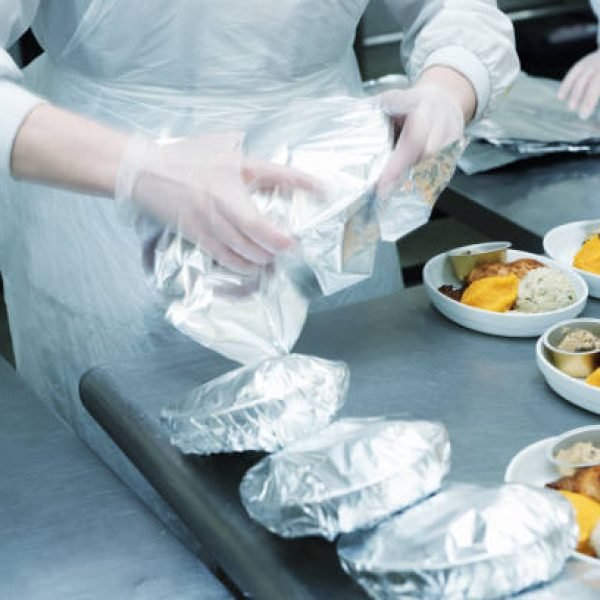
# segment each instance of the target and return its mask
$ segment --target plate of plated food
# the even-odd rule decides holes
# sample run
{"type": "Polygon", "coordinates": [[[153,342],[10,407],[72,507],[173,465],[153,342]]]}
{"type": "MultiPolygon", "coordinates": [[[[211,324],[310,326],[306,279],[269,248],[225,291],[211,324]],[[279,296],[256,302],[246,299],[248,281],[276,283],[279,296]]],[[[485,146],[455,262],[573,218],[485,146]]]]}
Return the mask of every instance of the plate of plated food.
{"type": "Polygon", "coordinates": [[[423,272],[423,280],[428,296],[435,307],[447,318],[465,327],[488,334],[512,337],[531,337],[540,335],[553,324],[576,317],[584,309],[588,294],[587,284],[581,276],[568,267],[544,256],[512,249],[509,242],[490,242],[461,247],[435,256],[426,263],[423,272]]]}
{"type": "Polygon", "coordinates": [[[526,447],[514,456],[505,472],[505,482],[510,483],[522,483],[534,486],[547,487],[566,497],[574,509],[579,527],[579,536],[576,557],[600,567],[600,425],[593,425],[568,431],[557,436],[545,438],[526,447]]]}
{"type": "Polygon", "coordinates": [[[583,277],[588,285],[590,297],[600,298],[600,219],[567,223],[551,230],[545,235],[543,242],[544,250],[548,256],[562,265],[570,267],[583,277]]]}
{"type": "Polygon", "coordinates": [[[539,339],[536,345],[536,362],[548,385],[558,394],[568,401],[580,407],[600,415],[600,319],[581,318],[563,321],[549,328],[539,339]]]}

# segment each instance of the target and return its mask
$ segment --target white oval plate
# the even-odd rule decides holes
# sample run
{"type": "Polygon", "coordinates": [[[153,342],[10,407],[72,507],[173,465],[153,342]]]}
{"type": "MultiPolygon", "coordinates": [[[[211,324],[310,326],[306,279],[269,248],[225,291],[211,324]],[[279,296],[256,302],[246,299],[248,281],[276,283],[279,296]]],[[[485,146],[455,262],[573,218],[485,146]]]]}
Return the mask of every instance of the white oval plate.
{"type": "Polygon", "coordinates": [[[570,268],[584,279],[588,285],[589,291],[589,295],[594,298],[600,298],[600,276],[576,268],[572,266],[573,259],[589,232],[600,227],[600,220],[588,220],[568,223],[552,229],[544,236],[543,242],[544,250],[549,257],[560,264],[570,268]]]}
{"type": "MultiPolygon", "coordinates": [[[[423,269],[423,279],[427,294],[435,307],[447,318],[467,328],[487,334],[510,337],[532,337],[540,335],[548,328],[558,322],[578,316],[584,308],[587,300],[588,290],[585,281],[574,271],[546,257],[530,253],[508,249],[507,254],[507,263],[522,258],[531,258],[566,274],[573,283],[577,296],[576,302],[572,305],[562,309],[547,312],[531,314],[512,311],[498,313],[465,305],[446,296],[437,290],[440,286],[450,284],[455,286],[459,285],[446,254],[442,253],[429,260],[423,269]]],[[[475,251],[479,245],[470,246],[475,251]]]]}
{"type": "Polygon", "coordinates": [[[536,362],[548,385],[560,396],[569,402],[596,414],[600,414],[600,388],[587,384],[584,380],[571,377],[567,375],[557,368],[546,358],[541,337],[536,344],[536,362]]]}
{"type": "MultiPolygon", "coordinates": [[[[506,470],[504,478],[506,483],[523,483],[538,487],[542,487],[547,483],[556,479],[560,476],[557,471],[549,462],[546,457],[546,447],[554,441],[555,437],[549,437],[534,443],[526,447],[516,454],[510,462],[506,470]]],[[[573,552],[574,557],[596,566],[600,566],[600,559],[594,558],[578,552],[573,552]]]]}

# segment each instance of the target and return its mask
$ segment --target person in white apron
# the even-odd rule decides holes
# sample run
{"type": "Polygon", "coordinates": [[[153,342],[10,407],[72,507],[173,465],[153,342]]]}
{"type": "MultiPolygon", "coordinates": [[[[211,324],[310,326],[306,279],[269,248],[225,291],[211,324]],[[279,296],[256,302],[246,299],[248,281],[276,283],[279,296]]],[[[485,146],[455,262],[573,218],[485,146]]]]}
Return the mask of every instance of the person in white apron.
{"type": "MultiPolygon", "coordinates": [[[[6,49],[30,25],[45,52],[21,74],[5,51],[0,50],[0,87],[1,265],[17,369],[47,402],[81,434],[86,417],[77,396],[80,376],[93,366],[156,348],[166,331],[157,298],[143,275],[138,238],[107,197],[112,196],[118,166],[134,132],[154,138],[203,136],[212,131],[243,131],[248,123],[287,105],[293,98],[360,93],[361,83],[353,51],[354,32],[368,0],[229,0],[225,2],[193,0],[131,2],[126,0],[0,0],[0,42],[6,49]]],[[[403,57],[414,88],[388,97],[387,107],[404,125],[399,152],[390,173],[461,133],[466,119],[482,114],[495,99],[503,95],[518,71],[511,23],[490,0],[388,0],[404,29],[403,57]]],[[[277,232],[258,233],[230,206],[222,202],[223,224],[194,238],[219,260],[234,256],[246,263],[260,262],[278,251],[277,232]],[[233,227],[242,244],[236,246],[226,234],[233,227]]],[[[391,292],[402,286],[394,247],[389,245],[381,250],[374,277],[328,302],[350,302],[391,292]]],[[[173,214],[162,214],[154,199],[139,200],[137,208],[172,223],[173,214]]],[[[223,173],[234,173],[236,164],[252,177],[254,169],[236,157],[223,166],[223,173]]],[[[195,236],[193,220],[180,210],[178,224],[195,236]]],[[[213,197],[219,196],[221,182],[207,184],[213,197]]],[[[286,179],[291,174],[279,171],[274,179],[286,179]]],[[[207,142],[205,156],[211,156],[211,145],[207,142]]]]}
{"type": "MultiPolygon", "coordinates": [[[[559,99],[564,100],[570,110],[577,113],[581,119],[589,119],[596,111],[600,103],[600,25],[597,32],[597,40],[598,46],[597,50],[588,54],[575,63],[569,70],[563,80],[558,92],[559,99]]],[[[591,6],[600,21],[600,0],[590,0],[591,6]]]]}

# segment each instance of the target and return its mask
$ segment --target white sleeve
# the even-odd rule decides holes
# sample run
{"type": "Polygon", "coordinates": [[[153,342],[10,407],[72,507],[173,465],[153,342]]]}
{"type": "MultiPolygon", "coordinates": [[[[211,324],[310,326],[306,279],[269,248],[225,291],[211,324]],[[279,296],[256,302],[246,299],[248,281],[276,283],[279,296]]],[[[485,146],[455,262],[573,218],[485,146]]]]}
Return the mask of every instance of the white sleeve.
{"type": "Polygon", "coordinates": [[[500,97],[506,93],[518,74],[520,66],[515,47],[514,32],[510,19],[497,8],[496,0],[385,0],[392,12],[398,19],[404,31],[404,40],[402,46],[402,57],[409,79],[414,81],[427,68],[435,65],[448,66],[463,74],[472,84],[477,96],[477,119],[500,97]]]}
{"type": "Polygon", "coordinates": [[[39,0],[0,0],[0,175],[10,172],[10,158],[14,139],[21,124],[29,112],[43,100],[30,92],[20,85],[22,74],[6,50],[10,46],[24,33],[31,23],[38,8],[39,0]]]}

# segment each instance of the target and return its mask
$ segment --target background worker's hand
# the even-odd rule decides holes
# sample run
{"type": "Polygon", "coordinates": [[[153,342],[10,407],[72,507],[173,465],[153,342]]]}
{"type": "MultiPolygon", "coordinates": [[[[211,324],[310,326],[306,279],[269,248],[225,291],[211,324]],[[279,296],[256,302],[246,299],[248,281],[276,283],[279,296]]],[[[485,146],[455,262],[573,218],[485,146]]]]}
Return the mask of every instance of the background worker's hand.
{"type": "Polygon", "coordinates": [[[228,135],[215,134],[163,144],[135,139],[126,153],[118,176],[116,198],[130,202],[141,212],[176,230],[223,266],[240,273],[246,273],[273,261],[275,255],[287,249],[293,242],[290,236],[268,221],[253,204],[249,193],[257,189],[288,189],[299,188],[315,190],[317,185],[310,177],[290,168],[245,157],[228,135]]]}
{"type": "Polygon", "coordinates": [[[600,50],[589,54],[577,62],[569,71],[563,80],[558,92],[558,98],[566,102],[569,109],[578,114],[581,119],[588,119],[594,112],[600,100],[600,50]]]}

